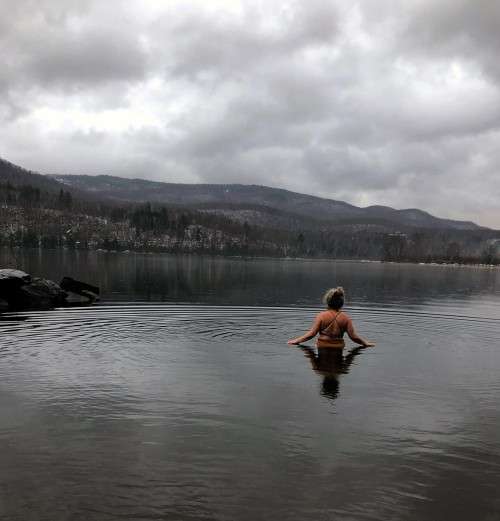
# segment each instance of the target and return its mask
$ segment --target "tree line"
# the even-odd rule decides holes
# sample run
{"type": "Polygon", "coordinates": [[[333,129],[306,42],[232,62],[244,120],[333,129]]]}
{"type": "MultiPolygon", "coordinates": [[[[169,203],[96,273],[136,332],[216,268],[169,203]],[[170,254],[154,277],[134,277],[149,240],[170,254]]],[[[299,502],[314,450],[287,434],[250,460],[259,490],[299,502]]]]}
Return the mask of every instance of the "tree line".
{"type": "Polygon", "coordinates": [[[28,184],[16,185],[8,181],[0,183],[0,245],[14,247],[64,248],[209,253],[228,255],[262,255],[282,257],[320,257],[350,259],[368,259],[403,262],[455,262],[499,264],[500,235],[492,230],[411,229],[395,230],[383,226],[341,225],[304,219],[302,229],[297,221],[290,228],[257,225],[201,209],[148,204],[121,204],[81,199],[63,188],[53,191],[28,184]]]}

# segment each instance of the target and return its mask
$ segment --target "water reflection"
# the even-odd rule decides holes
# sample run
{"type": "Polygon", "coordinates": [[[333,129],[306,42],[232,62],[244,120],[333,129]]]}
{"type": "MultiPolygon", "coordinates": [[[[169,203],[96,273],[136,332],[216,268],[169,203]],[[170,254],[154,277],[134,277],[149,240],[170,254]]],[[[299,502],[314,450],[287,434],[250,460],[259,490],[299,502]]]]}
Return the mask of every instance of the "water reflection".
{"type": "MultiPolygon", "coordinates": [[[[484,300],[484,317],[492,295],[500,292],[500,269],[483,269],[373,263],[323,261],[296,261],[277,259],[257,259],[247,260],[216,257],[104,253],[65,250],[61,251],[21,250],[17,267],[31,274],[58,281],[65,275],[100,286],[102,302],[119,301],[150,301],[193,302],[223,305],[260,305],[265,306],[288,305],[318,305],[325,288],[342,284],[347,290],[348,304],[377,303],[390,306],[452,305],[465,314],[469,302],[480,298],[484,300]]],[[[8,266],[8,252],[0,248],[0,266],[8,266]]]]}
{"type": "Polygon", "coordinates": [[[309,360],[311,367],[315,373],[323,377],[321,385],[321,395],[333,400],[338,397],[340,384],[339,379],[340,375],[348,373],[353,362],[356,356],[358,356],[365,347],[359,346],[352,349],[344,356],[343,350],[328,348],[318,348],[316,350],[308,346],[299,346],[308,360],[309,360]]]}
{"type": "Polygon", "coordinates": [[[0,419],[0,489],[8,491],[0,501],[0,519],[102,520],[120,519],[251,520],[268,518],[312,520],[325,519],[427,521],[449,518],[460,521],[497,519],[500,506],[497,490],[500,473],[500,412],[498,408],[500,359],[500,271],[353,263],[254,261],[158,256],[24,252],[25,271],[58,280],[64,273],[102,286],[104,304],[89,307],[0,315],[0,419]],[[302,347],[302,353],[283,347],[287,337],[319,312],[319,297],[326,287],[342,283],[348,290],[348,308],[360,330],[379,344],[374,353],[367,353],[351,368],[362,347],[340,353],[302,347]]]}

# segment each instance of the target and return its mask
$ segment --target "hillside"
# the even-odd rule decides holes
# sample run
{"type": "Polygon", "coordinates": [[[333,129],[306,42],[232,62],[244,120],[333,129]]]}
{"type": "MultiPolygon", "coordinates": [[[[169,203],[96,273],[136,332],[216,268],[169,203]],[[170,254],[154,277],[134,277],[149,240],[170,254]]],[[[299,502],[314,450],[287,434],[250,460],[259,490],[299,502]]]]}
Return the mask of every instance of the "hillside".
{"type": "Polygon", "coordinates": [[[250,185],[194,185],[161,183],[104,176],[43,176],[0,159],[0,246],[12,248],[24,247],[130,251],[186,252],[229,255],[291,257],[315,257],[339,259],[369,259],[422,262],[481,262],[491,264],[500,262],[500,232],[480,227],[472,223],[440,219],[417,209],[399,210],[378,206],[361,208],[342,202],[267,187],[250,185]]]}
{"type": "Polygon", "coordinates": [[[381,227],[389,231],[419,228],[461,230],[477,230],[482,228],[472,222],[442,219],[418,209],[397,210],[386,206],[373,206],[362,208],[340,201],[327,199],[264,186],[235,184],[220,185],[214,184],[188,184],[166,183],[137,179],[129,179],[104,175],[95,176],[73,175],[49,176],[30,171],[0,158],[0,183],[16,186],[30,186],[49,193],[68,191],[74,196],[86,201],[97,201],[107,204],[140,203],[149,202],[169,206],[183,206],[225,216],[240,222],[246,222],[256,225],[287,229],[312,228],[319,225],[381,227]]]}
{"type": "Polygon", "coordinates": [[[0,158],[0,201],[7,196],[9,192],[29,192],[37,197],[39,201],[42,205],[49,200],[63,192],[77,198],[86,204],[94,204],[106,199],[86,190],[81,190],[77,187],[68,188],[67,184],[56,180],[53,176],[45,175],[25,169],[4,159],[0,158]]]}
{"type": "Polygon", "coordinates": [[[61,189],[67,190],[66,186],[49,176],[40,174],[23,168],[4,159],[0,158],[0,182],[3,184],[10,184],[13,186],[18,186],[29,185],[33,187],[42,190],[55,192],[61,189]]]}
{"type": "Polygon", "coordinates": [[[78,189],[119,201],[140,202],[149,202],[168,205],[181,205],[193,207],[202,207],[206,210],[214,212],[219,211],[228,215],[228,207],[232,208],[233,213],[237,216],[239,206],[253,206],[256,210],[256,217],[261,222],[265,222],[264,216],[268,209],[278,210],[307,220],[314,219],[337,224],[383,224],[390,227],[403,228],[401,227],[464,230],[476,230],[481,227],[471,222],[441,219],[421,210],[415,209],[398,210],[384,206],[358,207],[342,201],[333,200],[292,192],[287,190],[254,185],[230,184],[223,185],[211,184],[184,184],[156,182],[138,179],[128,179],[111,176],[68,176],[57,176],[57,180],[69,187],[78,189]]]}

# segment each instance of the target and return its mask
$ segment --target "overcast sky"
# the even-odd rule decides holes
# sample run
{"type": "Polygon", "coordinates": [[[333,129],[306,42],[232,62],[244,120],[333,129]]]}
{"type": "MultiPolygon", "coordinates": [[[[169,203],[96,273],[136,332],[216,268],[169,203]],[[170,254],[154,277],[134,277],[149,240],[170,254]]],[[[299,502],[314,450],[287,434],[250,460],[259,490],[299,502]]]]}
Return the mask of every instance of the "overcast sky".
{"type": "Polygon", "coordinates": [[[174,182],[193,182],[263,184],[342,200],[359,205],[383,204],[399,208],[418,207],[442,217],[472,220],[484,225],[500,228],[500,4],[492,0],[363,0],[359,2],[319,0],[278,1],[166,0],[0,0],[0,114],[1,124],[0,157],[43,173],[106,174],[174,182]]]}

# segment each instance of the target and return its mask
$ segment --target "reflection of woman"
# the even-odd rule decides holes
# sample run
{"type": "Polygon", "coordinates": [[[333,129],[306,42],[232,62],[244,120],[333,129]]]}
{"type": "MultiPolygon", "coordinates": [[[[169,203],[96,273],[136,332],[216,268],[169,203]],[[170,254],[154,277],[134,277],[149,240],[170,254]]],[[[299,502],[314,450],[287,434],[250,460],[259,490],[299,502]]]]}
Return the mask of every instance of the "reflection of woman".
{"type": "Polygon", "coordinates": [[[318,348],[330,348],[343,349],[345,345],[343,336],[346,331],[351,340],[360,345],[366,347],[373,347],[375,344],[364,339],[357,334],[355,330],[351,319],[346,313],[341,310],[344,304],[344,291],[342,287],[338,287],[325,292],[324,299],[328,309],[318,314],[310,330],[303,335],[299,337],[289,340],[287,344],[297,345],[310,339],[319,334],[316,344],[318,348]]]}
{"type": "Polygon", "coordinates": [[[339,391],[339,375],[348,373],[351,365],[355,357],[364,349],[361,345],[353,348],[345,357],[341,349],[322,348],[318,348],[316,354],[315,350],[307,346],[301,346],[305,356],[309,359],[311,366],[315,373],[323,377],[321,388],[321,394],[330,398],[337,398],[339,391]]]}

